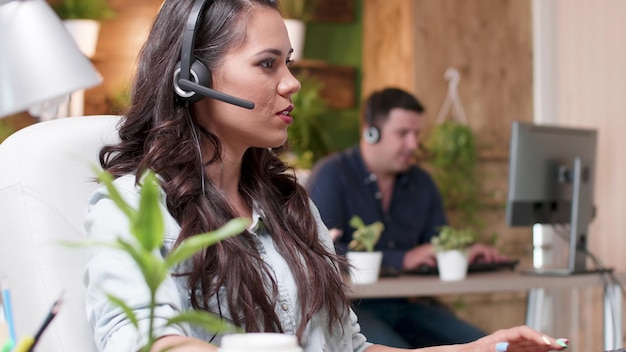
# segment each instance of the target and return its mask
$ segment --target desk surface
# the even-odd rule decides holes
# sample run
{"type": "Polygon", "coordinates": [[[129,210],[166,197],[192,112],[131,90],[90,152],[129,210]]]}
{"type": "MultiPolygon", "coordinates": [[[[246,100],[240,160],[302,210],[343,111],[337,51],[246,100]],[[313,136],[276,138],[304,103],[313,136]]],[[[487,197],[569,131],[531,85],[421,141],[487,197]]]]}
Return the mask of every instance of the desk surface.
{"type": "MultiPolygon", "coordinates": [[[[471,273],[465,280],[452,282],[441,281],[438,276],[430,276],[408,275],[390,278],[380,278],[376,283],[351,285],[352,298],[382,298],[453,294],[474,293],[486,293],[522,291],[539,288],[552,289],[566,289],[588,287],[600,287],[612,282],[606,274],[576,274],[565,276],[549,276],[525,274],[520,272],[506,271],[498,271],[485,273],[471,273]]],[[[626,282],[626,273],[613,273],[620,282],[626,282]]]]}

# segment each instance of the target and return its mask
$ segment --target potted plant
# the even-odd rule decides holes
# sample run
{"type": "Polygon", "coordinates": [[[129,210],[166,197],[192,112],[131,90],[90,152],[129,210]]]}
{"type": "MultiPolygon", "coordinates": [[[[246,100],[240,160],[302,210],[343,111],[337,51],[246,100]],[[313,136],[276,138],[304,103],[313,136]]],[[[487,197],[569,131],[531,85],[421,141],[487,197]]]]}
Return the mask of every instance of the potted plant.
{"type": "Polygon", "coordinates": [[[95,53],[96,46],[99,33],[101,20],[113,18],[115,14],[113,10],[108,6],[107,0],[59,0],[61,1],[53,5],[53,9],[62,20],[67,30],[72,36],[80,49],[86,56],[91,58],[95,53]]]}
{"type": "Polygon", "coordinates": [[[350,226],[356,229],[353,233],[351,242],[348,245],[347,258],[351,266],[350,271],[351,282],[359,284],[371,283],[377,281],[379,275],[382,258],[382,252],[373,250],[377,243],[384,228],[383,222],[375,222],[369,225],[365,225],[361,218],[355,215],[350,220],[350,226]]]}
{"type": "Polygon", "coordinates": [[[306,31],[306,23],[312,18],[318,0],[284,0],[280,2],[280,10],[285,22],[291,43],[294,50],[291,57],[294,61],[302,58],[302,54],[304,47],[304,42],[306,31]]]}
{"type": "Polygon", "coordinates": [[[476,235],[473,230],[468,228],[464,229],[457,229],[450,226],[444,226],[440,228],[438,236],[432,238],[431,241],[436,255],[439,274],[440,279],[444,281],[456,281],[464,279],[467,275],[468,259],[468,249],[476,242],[476,235]]]}
{"type": "MultiPolygon", "coordinates": [[[[133,238],[129,240],[121,238],[109,241],[86,240],[77,242],[62,242],[65,246],[74,247],[96,246],[112,248],[126,253],[132,258],[140,269],[144,277],[144,283],[149,289],[151,296],[149,304],[149,323],[147,329],[148,342],[139,352],[149,352],[156,339],[154,332],[157,328],[155,321],[157,317],[155,311],[156,303],[156,292],[169,274],[169,270],[192,257],[195,253],[224,239],[241,233],[248,226],[248,221],[242,217],[232,220],[219,229],[208,233],[196,235],[184,240],[164,258],[158,255],[159,251],[163,244],[164,230],[165,232],[163,217],[159,203],[160,192],[156,175],[149,171],[142,178],[142,186],[138,208],[134,209],[125,201],[113,184],[113,178],[108,172],[97,170],[98,178],[106,187],[113,202],[129,218],[129,228],[133,238]]],[[[241,333],[242,330],[215,315],[208,312],[197,310],[191,310],[180,313],[166,322],[166,326],[187,323],[200,326],[211,332],[241,333]]],[[[107,297],[112,304],[121,308],[135,328],[139,331],[138,317],[134,314],[128,302],[118,297],[107,293],[107,297]]]]}

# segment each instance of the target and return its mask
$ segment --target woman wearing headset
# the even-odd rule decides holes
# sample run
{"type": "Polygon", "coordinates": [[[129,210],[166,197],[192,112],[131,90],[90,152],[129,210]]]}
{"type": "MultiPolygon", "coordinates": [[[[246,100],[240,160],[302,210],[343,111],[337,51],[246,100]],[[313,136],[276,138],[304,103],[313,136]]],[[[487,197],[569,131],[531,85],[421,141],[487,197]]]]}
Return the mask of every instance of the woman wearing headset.
{"type": "MultiPolygon", "coordinates": [[[[278,156],[285,147],[288,127],[292,122],[292,95],[301,88],[289,69],[291,46],[275,0],[165,0],[140,54],[133,87],[131,107],[119,126],[120,142],[101,150],[101,166],[116,178],[115,185],[128,201],[137,200],[141,174],[148,169],[159,175],[163,206],[167,211],[164,256],[184,238],[219,228],[234,217],[252,218],[252,224],[243,234],[225,240],[194,257],[183,270],[168,278],[158,294],[157,321],[158,340],[153,350],[186,351],[216,351],[222,335],[184,326],[160,327],[167,318],[185,309],[202,309],[218,314],[248,331],[280,332],[296,335],[304,351],[390,351],[395,349],[369,343],[360,332],[339,269],[345,263],[335,255],[328,232],[304,190],[278,156]]],[[[147,337],[139,336],[120,308],[110,304],[104,291],[125,299],[144,325],[149,297],[140,283],[141,275],[127,259],[111,251],[103,250],[91,260],[86,269],[87,313],[92,324],[98,349],[108,351],[136,351],[146,344],[147,337]]],[[[423,351],[494,351],[498,342],[508,342],[509,351],[545,351],[562,349],[555,340],[526,327],[518,327],[497,332],[467,345],[434,347],[423,351]]],[[[86,226],[89,236],[96,239],[128,235],[128,223],[103,189],[99,189],[89,202],[86,226]]]]}

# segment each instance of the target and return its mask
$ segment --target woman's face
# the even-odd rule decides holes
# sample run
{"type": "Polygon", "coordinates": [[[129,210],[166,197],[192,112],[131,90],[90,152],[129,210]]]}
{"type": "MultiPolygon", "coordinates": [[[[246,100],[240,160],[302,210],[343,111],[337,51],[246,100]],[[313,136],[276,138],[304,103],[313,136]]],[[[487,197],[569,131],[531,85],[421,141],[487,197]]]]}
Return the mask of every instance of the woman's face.
{"type": "Polygon", "coordinates": [[[254,109],[250,110],[212,99],[204,99],[198,103],[200,122],[210,131],[218,136],[226,148],[232,151],[243,153],[248,147],[278,147],[287,140],[287,127],[294,121],[290,114],[292,107],[291,96],[300,89],[300,84],[291,73],[287,65],[290,60],[291,46],[283,20],[278,11],[258,6],[246,20],[245,29],[245,41],[240,45],[236,45],[227,52],[218,68],[212,71],[212,89],[254,102],[254,109]],[[209,113],[204,115],[202,109],[207,109],[209,113]]]}

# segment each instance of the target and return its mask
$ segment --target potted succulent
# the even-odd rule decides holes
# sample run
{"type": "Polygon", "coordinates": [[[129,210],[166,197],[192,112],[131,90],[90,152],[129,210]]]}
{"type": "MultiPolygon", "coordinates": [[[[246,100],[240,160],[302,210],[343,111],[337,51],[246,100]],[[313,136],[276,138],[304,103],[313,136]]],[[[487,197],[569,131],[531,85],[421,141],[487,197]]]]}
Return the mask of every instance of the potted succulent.
{"type": "Polygon", "coordinates": [[[302,58],[302,54],[304,47],[304,42],[306,31],[306,23],[312,18],[318,0],[284,0],[280,2],[280,10],[285,22],[291,43],[294,50],[291,57],[294,61],[302,58]]]}
{"type": "Polygon", "coordinates": [[[375,222],[369,225],[365,225],[361,218],[355,215],[350,219],[350,226],[356,229],[353,233],[351,242],[348,245],[347,258],[351,266],[350,271],[350,278],[353,283],[361,284],[370,283],[377,281],[379,275],[382,258],[382,252],[373,250],[377,243],[384,228],[383,222],[375,222]]]}
{"type": "Polygon", "coordinates": [[[86,56],[91,58],[95,53],[96,46],[99,33],[101,20],[113,18],[115,14],[113,10],[108,6],[107,0],[59,0],[61,1],[53,5],[53,9],[62,20],[67,30],[72,36],[80,49],[86,56]]]}
{"type": "Polygon", "coordinates": [[[476,242],[476,235],[473,230],[468,228],[464,229],[456,229],[451,226],[444,226],[440,228],[438,236],[432,238],[431,241],[436,254],[439,274],[440,279],[444,281],[456,281],[464,279],[467,275],[468,259],[468,249],[476,242]]]}

